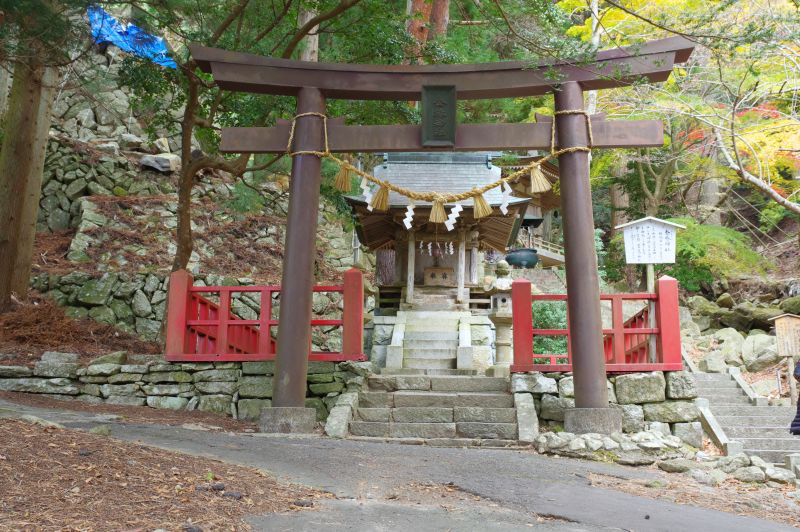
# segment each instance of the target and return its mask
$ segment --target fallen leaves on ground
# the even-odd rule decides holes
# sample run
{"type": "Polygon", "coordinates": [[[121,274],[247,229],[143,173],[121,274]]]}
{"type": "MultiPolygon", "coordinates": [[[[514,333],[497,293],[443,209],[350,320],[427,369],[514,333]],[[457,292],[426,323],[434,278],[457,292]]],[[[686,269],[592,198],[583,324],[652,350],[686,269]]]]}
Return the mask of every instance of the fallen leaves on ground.
{"type": "Polygon", "coordinates": [[[273,478],[253,468],[231,465],[211,459],[191,456],[73,430],[43,427],[14,420],[0,420],[0,478],[4,479],[0,497],[0,530],[151,530],[159,528],[170,530],[248,530],[245,515],[301,510],[310,506],[308,502],[329,495],[307,488],[279,483],[273,478]]]}
{"type": "Polygon", "coordinates": [[[602,474],[590,473],[588,477],[591,485],[616,490],[633,495],[674,502],[678,504],[696,506],[744,516],[754,517],[800,528],[800,506],[788,496],[795,488],[787,485],[784,489],[777,489],[758,484],[744,483],[731,479],[716,487],[702,485],[684,475],[675,475],[661,474],[661,480],[640,480],[622,479],[602,474]]]}

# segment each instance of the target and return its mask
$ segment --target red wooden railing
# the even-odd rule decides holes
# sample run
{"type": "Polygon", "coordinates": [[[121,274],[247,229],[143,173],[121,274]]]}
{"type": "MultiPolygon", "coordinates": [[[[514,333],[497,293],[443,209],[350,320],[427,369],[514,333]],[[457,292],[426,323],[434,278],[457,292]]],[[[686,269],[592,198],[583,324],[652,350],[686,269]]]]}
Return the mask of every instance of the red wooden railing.
{"type": "MultiPolygon", "coordinates": [[[[678,371],[683,369],[681,353],[680,324],[678,305],[678,285],[675,279],[665,276],[657,280],[656,293],[602,294],[601,301],[611,301],[612,317],[612,328],[603,330],[604,353],[607,372],[614,373],[648,371],[678,371]],[[623,302],[627,300],[640,300],[652,302],[655,318],[655,327],[650,326],[649,305],[627,320],[623,319],[623,302]],[[655,336],[655,352],[651,355],[651,336],[655,336]]],[[[514,360],[511,368],[512,372],[542,371],[547,372],[565,372],[572,371],[569,329],[534,329],[532,303],[536,301],[566,301],[567,295],[531,295],[531,281],[521,279],[512,284],[514,360]],[[567,354],[542,354],[534,352],[534,340],[535,336],[567,336],[567,354]]]]}
{"type": "MultiPolygon", "coordinates": [[[[199,287],[193,286],[193,278],[185,269],[171,273],[168,298],[165,358],[170,361],[202,362],[207,361],[254,361],[273,360],[276,355],[276,335],[279,321],[272,318],[273,295],[281,291],[281,286],[217,286],[199,287]],[[235,315],[231,309],[232,296],[236,293],[254,293],[260,296],[260,310],[258,319],[247,320],[235,315]],[[202,296],[214,295],[218,303],[202,296]]],[[[340,326],[342,330],[342,351],[336,352],[309,352],[309,360],[322,361],[366,360],[363,350],[363,274],[358,269],[350,269],[343,274],[343,285],[313,287],[314,292],[337,292],[343,294],[342,319],[311,319],[310,326],[340,326]]]]}

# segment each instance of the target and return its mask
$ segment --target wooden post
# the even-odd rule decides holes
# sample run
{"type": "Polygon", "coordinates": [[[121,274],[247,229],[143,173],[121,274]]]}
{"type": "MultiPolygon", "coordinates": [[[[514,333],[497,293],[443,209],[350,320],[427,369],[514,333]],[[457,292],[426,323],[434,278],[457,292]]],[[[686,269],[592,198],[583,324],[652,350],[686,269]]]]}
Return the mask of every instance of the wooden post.
{"type": "Polygon", "coordinates": [[[190,289],[193,285],[193,277],[187,270],[178,270],[170,274],[166,319],[165,359],[169,361],[182,356],[187,352],[186,339],[186,325],[188,308],[190,296],[190,289]]]}
{"type": "Polygon", "coordinates": [[[466,239],[466,230],[462,229],[459,232],[457,274],[457,303],[464,303],[465,270],[465,261],[466,239]]]}
{"type": "Polygon", "coordinates": [[[476,241],[471,249],[470,277],[470,284],[474,285],[478,284],[478,274],[479,252],[478,245],[476,241]]]}
{"type": "MultiPolygon", "coordinates": [[[[608,408],[608,401],[600,306],[599,278],[597,271],[597,260],[594,244],[594,229],[588,153],[583,151],[567,152],[559,156],[567,291],[568,314],[570,318],[570,335],[576,404],[576,408],[608,408]]],[[[585,116],[578,114],[563,114],[555,116],[558,145],[562,148],[587,147],[589,143],[585,116]]],[[[555,91],[555,111],[583,110],[583,91],[577,82],[566,82],[555,91]]]]}
{"type": "Polygon", "coordinates": [[[656,291],[657,297],[655,314],[659,331],[657,346],[658,360],[661,364],[673,364],[671,371],[682,370],[682,363],[678,290],[677,280],[668,276],[662,276],[657,283],[656,291]]]}
{"type": "MultiPolygon", "coordinates": [[[[316,236],[321,178],[321,159],[315,155],[305,154],[293,157],[292,166],[282,282],[282,287],[274,384],[273,407],[304,407],[305,403],[309,347],[311,339],[310,325],[314,279],[313,272],[316,253],[316,236]]],[[[323,120],[317,116],[305,116],[297,119],[292,151],[323,150],[323,120]]],[[[297,113],[325,113],[325,100],[319,89],[301,88],[297,97],[297,113]]]]}
{"type": "Polygon", "coordinates": [[[342,347],[342,355],[350,359],[363,357],[364,302],[363,275],[358,268],[351,268],[344,273],[343,314],[342,347]]]}
{"type": "MultiPolygon", "coordinates": [[[[655,268],[654,264],[646,264],[646,293],[655,293],[655,268]]],[[[656,335],[649,335],[648,348],[648,361],[651,363],[657,363],[657,340],[656,335]]],[[[655,328],[657,325],[655,313],[656,313],[655,305],[652,300],[648,302],[648,327],[655,328]]]]}
{"type": "Polygon", "coordinates": [[[531,282],[526,279],[517,279],[512,284],[513,343],[513,362],[511,368],[511,372],[525,372],[533,370],[533,324],[531,290],[531,282]]]}
{"type": "Polygon", "coordinates": [[[406,303],[412,304],[413,300],[415,272],[415,234],[413,231],[409,231],[408,235],[407,256],[406,288],[406,303]]]}

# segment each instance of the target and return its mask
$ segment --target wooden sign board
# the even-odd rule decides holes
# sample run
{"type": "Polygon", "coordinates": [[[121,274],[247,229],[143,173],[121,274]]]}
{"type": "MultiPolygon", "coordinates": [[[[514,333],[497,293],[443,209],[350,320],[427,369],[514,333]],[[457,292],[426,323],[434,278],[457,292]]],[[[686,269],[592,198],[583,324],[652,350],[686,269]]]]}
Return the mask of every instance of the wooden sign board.
{"type": "Polygon", "coordinates": [[[631,222],[616,227],[616,229],[622,229],[625,249],[626,263],[631,264],[653,264],[674,263],[676,252],[676,233],[678,228],[685,228],[684,226],[652,217],[648,217],[631,222]]]}
{"type": "Polygon", "coordinates": [[[773,319],[775,324],[778,354],[782,357],[800,357],[800,316],[789,314],[783,314],[773,319]]]}
{"type": "Polygon", "coordinates": [[[456,121],[456,87],[452,86],[422,86],[422,146],[427,147],[453,147],[455,143],[456,121]]]}

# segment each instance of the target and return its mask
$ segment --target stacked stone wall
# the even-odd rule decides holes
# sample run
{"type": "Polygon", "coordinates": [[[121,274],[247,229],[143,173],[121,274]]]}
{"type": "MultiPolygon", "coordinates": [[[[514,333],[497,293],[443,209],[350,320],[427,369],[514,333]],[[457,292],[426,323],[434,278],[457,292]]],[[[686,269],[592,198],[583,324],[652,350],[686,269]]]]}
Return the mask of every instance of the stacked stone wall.
{"type": "MultiPolygon", "coordinates": [[[[79,365],[77,353],[45,352],[33,368],[22,366],[0,366],[0,390],[41,394],[65,400],[77,400],[86,402],[149,407],[176,410],[199,410],[232,416],[237,419],[257,421],[262,409],[272,406],[274,362],[172,363],[166,362],[157,355],[128,355],[123,352],[111,353],[93,360],[86,366],[79,365]]],[[[346,391],[357,392],[363,384],[369,364],[357,363],[309,362],[306,406],[316,409],[318,421],[324,421],[340,395],[346,391]]]]}
{"type": "MultiPolygon", "coordinates": [[[[686,372],[648,372],[612,376],[608,378],[608,394],[611,407],[621,410],[623,421],[623,432],[636,433],[644,431],[656,431],[675,436],[693,447],[701,448],[703,432],[699,421],[700,413],[693,400],[698,397],[694,377],[686,372]]],[[[573,376],[568,373],[530,373],[512,375],[512,392],[532,394],[541,423],[554,427],[563,424],[565,410],[575,406],[573,376]]]]}

